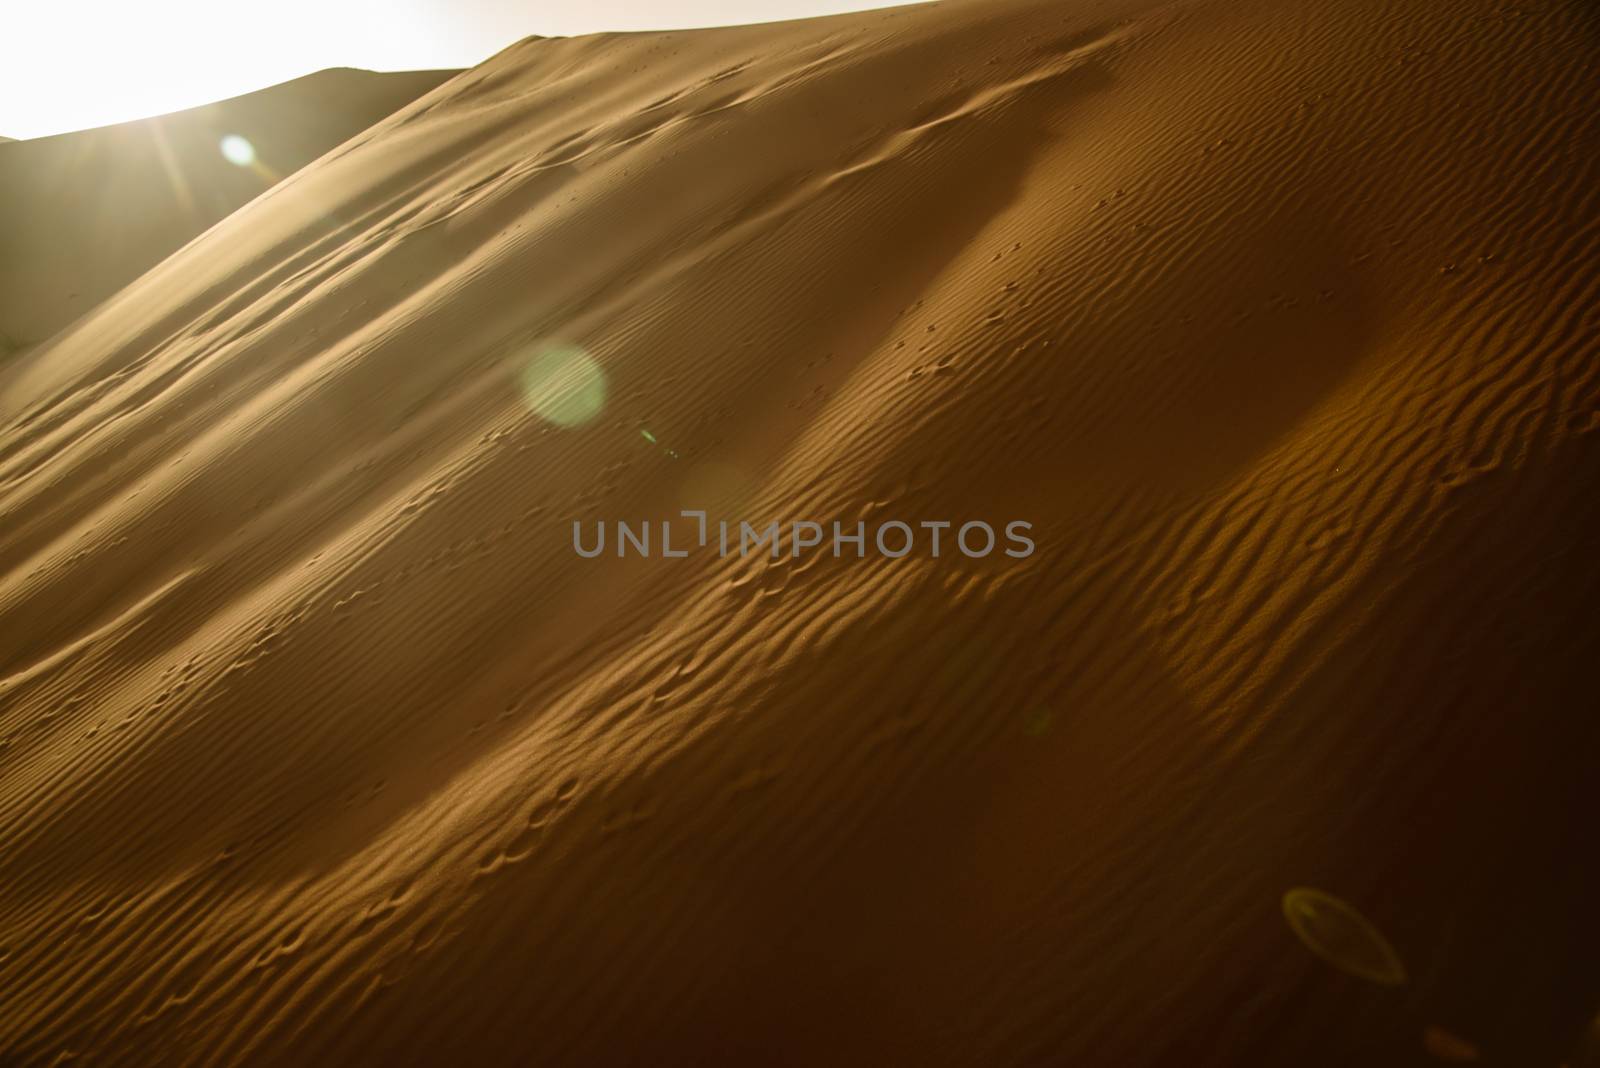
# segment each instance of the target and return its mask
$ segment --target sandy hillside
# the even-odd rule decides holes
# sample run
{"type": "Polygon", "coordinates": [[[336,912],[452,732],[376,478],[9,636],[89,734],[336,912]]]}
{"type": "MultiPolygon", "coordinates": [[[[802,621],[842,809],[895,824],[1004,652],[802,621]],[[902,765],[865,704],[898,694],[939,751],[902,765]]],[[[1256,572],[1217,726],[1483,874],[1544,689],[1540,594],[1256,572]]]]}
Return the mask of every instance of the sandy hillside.
{"type": "Polygon", "coordinates": [[[0,366],[0,1055],[20,1064],[1074,1065],[1416,1065],[1469,1052],[1488,1065],[1571,1065],[1600,1001],[1594,666],[1600,593],[1600,26],[1580,0],[957,0],[921,7],[756,28],[524,41],[256,199],[58,336],[0,366]],[[686,507],[734,520],[1033,522],[1033,556],[802,557],[578,558],[571,521],[664,520],[686,507]],[[1294,936],[1279,901],[1298,885],[1337,894],[1388,939],[1409,980],[1389,987],[1347,975],[1294,936]]]}
{"type": "Polygon", "coordinates": [[[455,71],[386,73],[343,69],[323,71],[245,95],[160,117],[14,143],[0,153],[0,350],[42,341],[279,180],[447,80],[455,71]],[[222,156],[218,143],[228,134],[246,138],[258,151],[254,166],[238,167],[222,156]]]}

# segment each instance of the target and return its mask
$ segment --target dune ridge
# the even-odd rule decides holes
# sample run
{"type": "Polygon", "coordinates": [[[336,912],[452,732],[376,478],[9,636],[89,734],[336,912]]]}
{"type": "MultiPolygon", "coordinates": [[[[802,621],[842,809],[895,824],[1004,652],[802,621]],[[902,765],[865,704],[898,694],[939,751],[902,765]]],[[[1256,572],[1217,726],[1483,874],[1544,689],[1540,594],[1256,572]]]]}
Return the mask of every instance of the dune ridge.
{"type": "Polygon", "coordinates": [[[1600,226],[1593,18],[1579,2],[955,1],[764,27],[526,41],[460,76],[254,200],[56,336],[0,366],[0,1050],[21,1064],[464,1063],[1417,1064],[1431,1026],[1463,1036],[1491,1063],[1562,1063],[1599,1006],[1590,701],[1600,546],[1600,226]],[[571,521],[662,520],[687,507],[739,518],[1031,520],[1040,550],[1028,558],[576,558],[571,521]],[[1361,984],[1307,953],[1281,920],[1279,897],[1306,884],[1354,902],[1394,946],[1411,981],[1392,990],[1361,984]],[[603,374],[604,406],[580,426],[542,420],[529,402],[528,366],[552,344],[581,347],[603,374]]]}

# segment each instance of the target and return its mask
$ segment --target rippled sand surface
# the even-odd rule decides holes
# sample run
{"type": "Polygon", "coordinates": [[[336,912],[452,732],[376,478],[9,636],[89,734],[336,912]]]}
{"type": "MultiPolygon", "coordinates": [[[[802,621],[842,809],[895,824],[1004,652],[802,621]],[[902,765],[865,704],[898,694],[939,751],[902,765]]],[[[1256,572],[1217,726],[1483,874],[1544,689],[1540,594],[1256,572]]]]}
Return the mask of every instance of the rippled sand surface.
{"type": "Polygon", "coordinates": [[[458,76],[276,186],[48,341],[0,363],[0,1063],[143,1065],[1411,1065],[1473,1053],[1483,1064],[1573,1066],[1600,1000],[1594,684],[1600,573],[1600,24],[1579,0],[995,0],[732,29],[526,41],[458,76]],[[689,507],[752,520],[1031,520],[1033,556],[577,558],[570,524],[663,519],[689,507]],[[1329,895],[1310,944],[1284,911],[1294,887],[1329,895]],[[1406,981],[1373,983],[1338,962],[1388,949],[1406,981]]]}

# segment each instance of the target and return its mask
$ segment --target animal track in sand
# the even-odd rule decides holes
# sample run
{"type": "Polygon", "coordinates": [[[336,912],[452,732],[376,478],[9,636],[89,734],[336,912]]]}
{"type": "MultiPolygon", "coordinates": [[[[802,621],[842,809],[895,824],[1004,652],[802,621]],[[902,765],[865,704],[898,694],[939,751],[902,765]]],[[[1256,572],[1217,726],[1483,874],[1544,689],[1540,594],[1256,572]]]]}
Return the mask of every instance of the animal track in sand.
{"type": "Polygon", "coordinates": [[[413,881],[408,878],[400,881],[393,890],[378,900],[363,907],[354,924],[354,932],[365,933],[386,922],[396,915],[411,896],[413,881]]]}
{"type": "Polygon", "coordinates": [[[258,970],[272,967],[282,960],[293,956],[300,951],[304,943],[305,935],[305,925],[296,925],[290,927],[284,934],[273,941],[256,955],[251,964],[251,970],[258,970]]]}
{"type": "Polygon", "coordinates": [[[600,831],[603,836],[611,836],[638,828],[650,822],[656,814],[654,803],[646,800],[632,804],[625,808],[611,811],[602,821],[600,831]]]}
{"type": "Polygon", "coordinates": [[[519,863],[531,856],[537,843],[547,830],[574,801],[579,783],[576,778],[569,778],[562,781],[549,796],[535,803],[521,826],[505,844],[479,861],[475,876],[494,874],[507,866],[519,863]]]}
{"type": "Polygon", "coordinates": [[[729,796],[735,798],[762,790],[776,782],[782,774],[782,768],[775,762],[768,762],[756,766],[744,772],[731,782],[728,789],[729,796]]]}

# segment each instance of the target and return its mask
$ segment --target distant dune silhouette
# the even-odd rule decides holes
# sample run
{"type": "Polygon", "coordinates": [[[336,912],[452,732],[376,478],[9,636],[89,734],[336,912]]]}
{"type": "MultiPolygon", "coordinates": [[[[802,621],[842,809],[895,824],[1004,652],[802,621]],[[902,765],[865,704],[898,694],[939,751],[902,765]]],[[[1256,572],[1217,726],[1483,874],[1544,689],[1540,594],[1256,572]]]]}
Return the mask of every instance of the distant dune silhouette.
{"type": "Polygon", "coordinates": [[[333,68],[244,95],[163,116],[11,143],[0,154],[0,344],[15,347],[42,341],[286,175],[303,166],[454,75],[453,71],[384,73],[333,68]],[[251,169],[230,163],[219,150],[220,139],[231,134],[250,141],[261,165],[251,169]]]}

